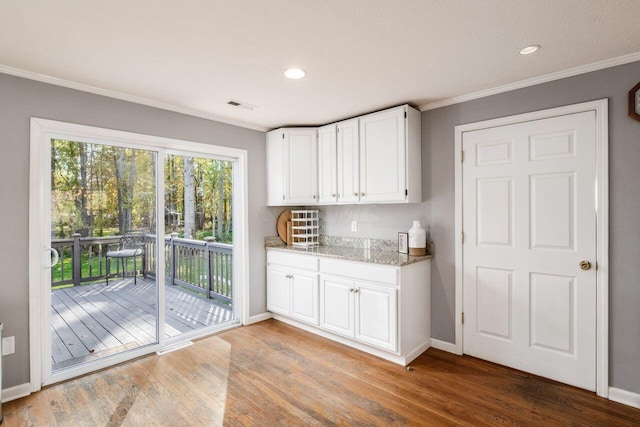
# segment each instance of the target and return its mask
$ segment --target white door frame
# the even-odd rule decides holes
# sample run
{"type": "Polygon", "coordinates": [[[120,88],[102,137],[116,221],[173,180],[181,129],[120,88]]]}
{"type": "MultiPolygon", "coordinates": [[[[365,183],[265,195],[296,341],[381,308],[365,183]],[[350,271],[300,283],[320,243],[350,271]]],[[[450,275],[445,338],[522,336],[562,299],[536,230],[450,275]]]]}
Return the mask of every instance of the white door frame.
{"type": "Polygon", "coordinates": [[[463,250],[462,246],[463,220],[463,194],[462,141],[464,133],[484,129],[590,111],[596,111],[596,237],[597,241],[596,266],[596,302],[596,391],[599,396],[608,397],[608,309],[609,235],[608,202],[609,198],[608,169],[608,99],[593,101],[500,118],[455,126],[455,353],[463,355],[463,327],[462,320],[463,298],[463,250]]]}
{"type": "MultiPolygon", "coordinates": [[[[44,171],[49,170],[50,158],[49,141],[54,138],[73,139],[82,141],[151,150],[158,153],[157,182],[164,182],[163,157],[167,152],[228,159],[234,162],[234,191],[233,195],[234,237],[233,277],[235,285],[234,298],[237,302],[236,311],[241,324],[249,324],[249,286],[248,207],[248,155],[247,150],[101,128],[36,118],[31,118],[29,199],[29,322],[30,366],[30,392],[40,391],[46,372],[46,364],[51,362],[43,357],[45,341],[49,328],[50,295],[46,294],[43,284],[49,271],[42,268],[46,258],[45,245],[49,219],[44,217],[45,209],[50,203],[50,192],[45,182],[44,171]]],[[[94,362],[84,370],[88,372],[159,350],[176,343],[164,341],[164,322],[158,321],[158,344],[146,346],[94,362]]],[[[164,198],[164,189],[161,185],[157,190],[156,208],[159,220],[164,198]]],[[[164,283],[164,270],[159,269],[157,283],[164,283]]],[[[164,221],[157,220],[159,233],[164,234],[164,221]]],[[[158,298],[164,300],[164,287],[159,286],[158,298]]],[[[163,319],[163,304],[159,304],[159,317],[163,319]]],[[[163,251],[158,251],[159,262],[164,258],[163,251]]],[[[81,369],[68,377],[86,373],[81,369]]],[[[56,375],[55,381],[66,379],[63,375],[56,375]]]]}

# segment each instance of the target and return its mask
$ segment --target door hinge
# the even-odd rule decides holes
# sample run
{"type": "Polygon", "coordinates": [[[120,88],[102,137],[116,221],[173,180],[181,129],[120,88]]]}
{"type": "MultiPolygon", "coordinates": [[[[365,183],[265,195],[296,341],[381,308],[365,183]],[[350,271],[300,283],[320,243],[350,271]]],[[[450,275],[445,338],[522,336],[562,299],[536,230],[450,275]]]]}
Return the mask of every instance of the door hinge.
{"type": "Polygon", "coordinates": [[[407,117],[407,113],[405,110],[404,115],[405,120],[407,117]]]}
{"type": "Polygon", "coordinates": [[[464,162],[464,151],[461,151],[460,154],[460,161],[463,162],[464,162]]]}
{"type": "Polygon", "coordinates": [[[285,199],[285,195],[283,195],[282,198],[283,202],[285,199]]]}
{"type": "Polygon", "coordinates": [[[461,243],[463,244],[465,239],[464,232],[461,232],[461,243]]]}
{"type": "Polygon", "coordinates": [[[405,196],[408,196],[408,189],[405,189],[405,196]]]}
{"type": "Polygon", "coordinates": [[[464,312],[462,312],[461,315],[461,321],[463,325],[464,323],[464,312]]]}
{"type": "Polygon", "coordinates": [[[282,139],[285,139],[285,135],[284,132],[282,135],[282,139]]]}

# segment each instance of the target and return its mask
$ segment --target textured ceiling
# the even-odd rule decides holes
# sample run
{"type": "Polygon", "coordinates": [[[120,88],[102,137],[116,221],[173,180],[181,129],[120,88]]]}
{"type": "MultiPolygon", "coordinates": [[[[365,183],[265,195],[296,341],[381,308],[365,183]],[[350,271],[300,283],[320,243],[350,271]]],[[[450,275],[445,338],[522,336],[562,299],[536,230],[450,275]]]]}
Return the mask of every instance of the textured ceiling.
{"type": "Polygon", "coordinates": [[[283,125],[321,124],[406,102],[419,106],[629,54],[640,52],[640,0],[267,0],[192,0],[186,1],[164,0],[1,0],[0,5],[0,64],[6,70],[21,70],[128,95],[229,122],[243,123],[255,128],[271,128],[283,125]],[[299,66],[309,71],[305,80],[291,81],[281,75],[288,66],[299,66]],[[253,111],[234,108],[225,103],[232,98],[257,106],[253,111]],[[518,55],[519,49],[530,44],[540,44],[543,48],[531,56],[518,55]]]}

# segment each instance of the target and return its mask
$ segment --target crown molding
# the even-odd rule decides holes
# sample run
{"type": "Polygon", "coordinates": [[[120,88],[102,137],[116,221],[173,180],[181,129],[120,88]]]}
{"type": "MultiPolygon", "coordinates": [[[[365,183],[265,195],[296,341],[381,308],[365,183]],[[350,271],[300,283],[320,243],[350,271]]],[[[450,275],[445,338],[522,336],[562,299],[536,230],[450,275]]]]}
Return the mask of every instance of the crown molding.
{"type": "Polygon", "coordinates": [[[561,79],[591,72],[626,64],[633,62],[640,61],[640,52],[634,53],[605,60],[573,68],[540,76],[497,87],[467,94],[437,101],[418,106],[420,111],[426,111],[473,100],[511,91],[518,89],[536,85],[561,79]]]}
{"type": "Polygon", "coordinates": [[[155,100],[101,88],[71,81],[0,64],[0,73],[6,74],[72,89],[112,98],[174,112],[236,126],[263,132],[267,132],[268,128],[261,126],[197,110],[179,106],[155,100]]]}

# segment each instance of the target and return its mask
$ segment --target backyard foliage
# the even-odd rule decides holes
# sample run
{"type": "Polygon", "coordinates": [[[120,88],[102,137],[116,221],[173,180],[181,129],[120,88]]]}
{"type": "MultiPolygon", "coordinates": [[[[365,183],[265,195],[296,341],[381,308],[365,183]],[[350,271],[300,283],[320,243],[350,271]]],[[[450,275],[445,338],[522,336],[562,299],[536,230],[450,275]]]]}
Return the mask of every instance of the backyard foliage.
{"type": "MultiPolygon", "coordinates": [[[[119,235],[129,230],[140,229],[154,234],[156,217],[156,191],[155,186],[156,164],[156,154],[150,151],[56,139],[52,143],[51,156],[52,238],[66,238],[77,232],[85,237],[119,235]]],[[[229,161],[168,155],[163,159],[165,174],[165,233],[178,232],[180,236],[199,239],[213,235],[216,241],[232,242],[232,183],[233,165],[229,161]]]]}

